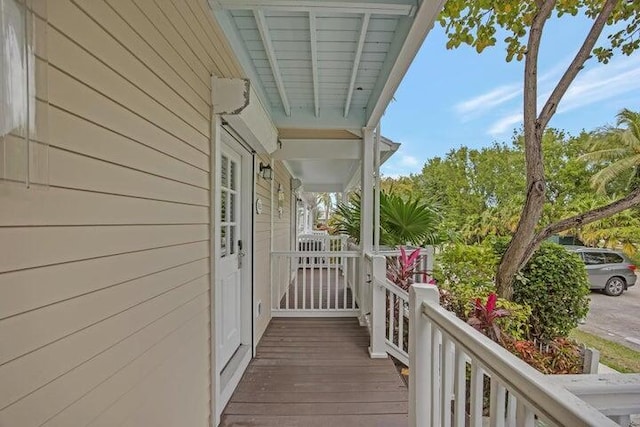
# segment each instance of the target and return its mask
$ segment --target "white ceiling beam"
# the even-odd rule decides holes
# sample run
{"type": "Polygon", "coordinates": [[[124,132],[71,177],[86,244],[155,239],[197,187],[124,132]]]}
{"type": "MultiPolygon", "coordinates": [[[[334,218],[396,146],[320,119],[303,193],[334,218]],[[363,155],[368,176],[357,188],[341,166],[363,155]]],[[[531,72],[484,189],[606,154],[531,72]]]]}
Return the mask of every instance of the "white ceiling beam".
{"type": "Polygon", "coordinates": [[[318,70],[317,39],[317,35],[316,16],[315,12],[309,12],[310,41],[312,64],[312,72],[313,84],[314,98],[315,116],[319,118],[319,111],[320,107],[319,98],[319,89],[318,70]]]}
{"type": "Polygon", "coordinates": [[[356,80],[361,57],[367,32],[370,19],[370,13],[365,13],[362,19],[362,23],[359,38],[357,46],[352,70],[349,88],[348,87],[347,97],[344,110],[344,118],[348,117],[353,93],[356,80]]]}
{"type": "Polygon", "coordinates": [[[325,159],[338,160],[356,160],[360,159],[360,140],[352,139],[348,140],[342,139],[324,139],[320,140],[288,139],[283,139],[281,148],[272,153],[273,158],[281,160],[325,159]]]}
{"type": "Polygon", "coordinates": [[[286,116],[291,116],[291,110],[290,106],[275,53],[264,14],[262,10],[253,10],[253,12],[261,38],[269,61],[275,82],[280,96],[286,116]]]}
{"type": "Polygon", "coordinates": [[[415,1],[401,0],[375,0],[361,1],[323,0],[213,0],[215,7],[234,10],[245,10],[266,9],[278,11],[301,12],[333,13],[362,14],[368,13],[372,14],[381,15],[410,16],[415,12],[415,1]]]}
{"type": "Polygon", "coordinates": [[[298,129],[353,129],[362,128],[362,124],[366,121],[364,109],[358,109],[351,112],[348,118],[343,117],[343,107],[330,108],[323,109],[321,117],[316,117],[312,108],[298,109],[292,110],[292,114],[288,117],[281,109],[273,109],[271,113],[271,119],[279,128],[298,129]]]}

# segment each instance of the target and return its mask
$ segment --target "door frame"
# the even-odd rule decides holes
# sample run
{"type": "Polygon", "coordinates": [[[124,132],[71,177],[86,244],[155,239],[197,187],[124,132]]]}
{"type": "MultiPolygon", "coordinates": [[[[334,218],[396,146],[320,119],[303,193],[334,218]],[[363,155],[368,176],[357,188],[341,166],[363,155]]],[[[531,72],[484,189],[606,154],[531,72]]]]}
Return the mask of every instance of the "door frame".
{"type": "Polygon", "coordinates": [[[210,325],[211,343],[211,382],[212,404],[211,413],[215,425],[219,424],[222,412],[238,384],[254,353],[253,338],[254,321],[253,316],[254,257],[253,236],[253,202],[255,190],[255,167],[254,152],[247,147],[240,136],[231,129],[229,133],[232,137],[227,139],[230,147],[242,157],[241,174],[241,194],[239,211],[241,215],[240,224],[241,236],[246,252],[242,266],[241,319],[241,343],[239,348],[226,365],[222,366],[217,349],[219,344],[218,319],[221,304],[219,266],[219,244],[221,236],[219,225],[220,221],[220,178],[219,174],[224,134],[227,133],[227,126],[223,127],[222,120],[217,114],[212,117],[212,145],[210,182],[211,180],[210,196],[211,276],[210,290],[211,300],[210,325]]]}

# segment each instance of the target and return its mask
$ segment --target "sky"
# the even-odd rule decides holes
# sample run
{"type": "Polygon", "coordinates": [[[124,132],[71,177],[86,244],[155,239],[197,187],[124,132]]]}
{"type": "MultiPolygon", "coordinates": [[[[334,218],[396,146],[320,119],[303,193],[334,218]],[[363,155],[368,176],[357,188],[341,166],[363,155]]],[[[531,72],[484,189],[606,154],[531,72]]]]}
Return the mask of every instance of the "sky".
{"type": "MultiPolygon", "coordinates": [[[[522,127],[522,94],[524,62],[506,62],[505,45],[499,43],[480,54],[467,45],[451,51],[445,48],[446,38],[443,28],[436,24],[422,46],[388,108],[381,123],[382,135],[402,144],[398,152],[382,166],[383,176],[394,177],[420,172],[427,159],[444,155],[452,149],[462,146],[477,148],[488,146],[495,142],[510,142],[514,131],[522,127]]],[[[640,111],[640,50],[628,57],[618,53],[606,66],[593,59],[588,62],[566,93],[549,125],[574,135],[583,130],[591,130],[607,124],[615,125],[615,114],[624,108],[640,111]]],[[[568,16],[550,20],[545,28],[539,56],[539,109],[575,54],[591,24],[586,18],[568,16]]]]}

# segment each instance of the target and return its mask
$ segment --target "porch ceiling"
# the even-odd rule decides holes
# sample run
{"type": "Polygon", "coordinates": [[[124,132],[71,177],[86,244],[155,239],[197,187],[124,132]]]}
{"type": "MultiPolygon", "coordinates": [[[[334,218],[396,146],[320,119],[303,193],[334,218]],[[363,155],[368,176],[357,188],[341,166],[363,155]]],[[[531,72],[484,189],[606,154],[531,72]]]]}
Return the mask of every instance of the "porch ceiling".
{"type": "MultiPolygon", "coordinates": [[[[281,147],[272,154],[275,159],[283,160],[285,165],[293,177],[300,180],[302,184],[302,190],[308,192],[341,192],[348,191],[359,183],[360,177],[361,153],[361,139],[281,139],[281,147]]],[[[381,141],[381,165],[390,158],[401,145],[383,137],[381,141]]]]}
{"type": "Polygon", "coordinates": [[[443,0],[365,0],[353,1],[331,0],[209,0],[218,20],[247,74],[278,128],[306,128],[359,129],[376,125],[410,63],[425,37],[442,5],[443,0]]]}

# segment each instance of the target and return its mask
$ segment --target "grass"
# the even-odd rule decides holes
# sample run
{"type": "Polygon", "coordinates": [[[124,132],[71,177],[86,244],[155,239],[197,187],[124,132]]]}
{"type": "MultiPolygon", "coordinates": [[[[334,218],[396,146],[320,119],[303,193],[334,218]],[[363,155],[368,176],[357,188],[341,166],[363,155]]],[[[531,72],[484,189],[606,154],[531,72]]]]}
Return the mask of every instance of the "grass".
{"type": "Polygon", "coordinates": [[[600,351],[600,362],[620,372],[627,373],[640,373],[640,352],[631,349],[625,346],[583,331],[575,329],[571,332],[570,337],[581,343],[589,347],[596,349],[600,351]]]}

